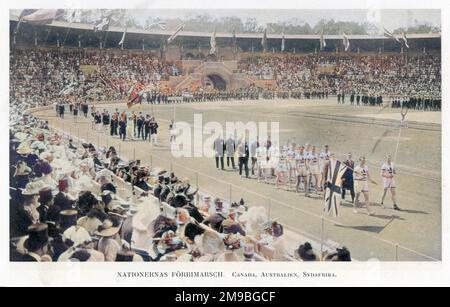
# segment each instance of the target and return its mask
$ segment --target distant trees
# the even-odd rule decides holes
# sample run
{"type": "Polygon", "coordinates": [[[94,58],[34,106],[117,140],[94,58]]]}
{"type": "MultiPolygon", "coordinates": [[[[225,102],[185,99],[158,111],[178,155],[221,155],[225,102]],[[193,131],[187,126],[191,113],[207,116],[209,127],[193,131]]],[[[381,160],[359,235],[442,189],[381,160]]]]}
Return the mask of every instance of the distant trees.
{"type": "Polygon", "coordinates": [[[394,30],[394,34],[407,33],[436,33],[441,32],[441,28],[439,27],[434,26],[428,23],[424,23],[420,24],[416,19],[413,24],[415,25],[406,28],[404,27],[399,28],[394,30]]]}
{"type": "MultiPolygon", "coordinates": [[[[188,31],[194,31],[211,32],[215,30],[218,32],[230,32],[234,31],[244,33],[262,33],[267,26],[268,33],[305,34],[318,34],[322,33],[330,35],[338,35],[343,33],[364,35],[371,34],[381,34],[384,30],[375,24],[368,21],[362,23],[349,21],[337,21],[333,19],[322,19],[313,26],[299,18],[292,18],[288,20],[271,23],[264,25],[260,24],[256,18],[248,18],[245,20],[235,16],[230,16],[214,18],[207,14],[203,13],[190,15],[181,20],[185,25],[184,29],[188,31]]],[[[81,18],[82,22],[87,22],[91,19],[97,19],[114,11],[112,25],[126,26],[130,28],[146,28],[162,20],[160,17],[148,17],[144,22],[139,21],[125,10],[96,10],[97,12],[90,14],[81,14],[81,18]]],[[[441,28],[432,25],[428,23],[420,23],[415,19],[414,25],[406,28],[389,29],[395,33],[433,33],[440,32],[441,28]]]]}

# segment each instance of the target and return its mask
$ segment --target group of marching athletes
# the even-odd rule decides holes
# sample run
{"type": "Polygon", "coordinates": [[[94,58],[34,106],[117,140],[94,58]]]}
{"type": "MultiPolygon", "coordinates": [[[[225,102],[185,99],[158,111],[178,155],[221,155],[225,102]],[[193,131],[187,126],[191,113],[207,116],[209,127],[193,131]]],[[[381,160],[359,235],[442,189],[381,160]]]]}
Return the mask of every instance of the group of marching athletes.
{"type": "MultiPolygon", "coordinates": [[[[255,160],[256,171],[258,179],[267,179],[275,176],[275,183],[277,187],[288,187],[295,184],[295,190],[298,194],[302,189],[307,198],[314,189],[317,194],[323,192],[325,185],[325,173],[331,157],[335,155],[330,152],[329,146],[325,145],[322,151],[318,154],[316,146],[308,144],[304,145],[297,145],[288,143],[283,146],[270,146],[269,148],[263,143],[255,149],[253,162],[255,160]]],[[[358,213],[359,200],[361,195],[364,197],[364,202],[368,215],[374,215],[370,208],[369,189],[369,182],[375,184],[377,183],[371,178],[365,157],[361,157],[357,166],[352,159],[352,154],[348,153],[345,161],[342,162],[348,167],[342,178],[342,199],[345,199],[345,194],[346,190],[350,191],[352,199],[354,213],[358,213]]],[[[387,194],[390,192],[394,210],[401,210],[398,206],[396,200],[396,186],[394,178],[396,171],[391,155],[387,155],[386,160],[382,165],[380,171],[384,189],[380,204],[385,209],[384,202],[387,194]]]]}

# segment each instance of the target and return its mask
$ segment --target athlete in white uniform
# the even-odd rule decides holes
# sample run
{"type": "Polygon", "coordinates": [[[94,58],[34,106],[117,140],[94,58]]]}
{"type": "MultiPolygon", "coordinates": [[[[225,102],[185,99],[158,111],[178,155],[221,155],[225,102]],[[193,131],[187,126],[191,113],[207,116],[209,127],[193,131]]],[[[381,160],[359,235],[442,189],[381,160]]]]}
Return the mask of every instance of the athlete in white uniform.
{"type": "Polygon", "coordinates": [[[360,163],[356,166],[354,170],[354,186],[356,194],[353,212],[358,214],[357,206],[360,194],[362,193],[364,196],[367,212],[369,216],[373,215],[370,209],[369,194],[369,188],[368,181],[373,182],[370,177],[369,170],[365,163],[365,157],[362,157],[359,159],[360,163]]]}
{"type": "Polygon", "coordinates": [[[297,179],[296,190],[297,194],[299,192],[299,188],[302,178],[304,182],[304,186],[305,196],[308,196],[308,173],[309,175],[308,168],[308,158],[304,151],[304,146],[300,146],[297,151],[295,155],[296,167],[296,173],[297,179]]]}
{"type": "Polygon", "coordinates": [[[266,142],[263,142],[256,150],[257,166],[257,170],[258,178],[263,177],[266,179],[267,159],[267,147],[266,142]]]}
{"type": "Polygon", "coordinates": [[[280,150],[277,144],[273,143],[268,149],[267,151],[268,159],[268,166],[270,169],[270,175],[272,176],[274,172],[273,172],[276,167],[277,167],[279,160],[280,154],[280,150]]]}
{"type": "Polygon", "coordinates": [[[311,152],[307,155],[309,170],[310,177],[314,177],[314,181],[316,192],[320,191],[319,190],[319,185],[321,173],[320,174],[319,162],[319,158],[316,152],[316,148],[317,147],[313,146],[311,148],[311,152]]]}
{"type": "Polygon", "coordinates": [[[320,153],[319,158],[320,158],[319,163],[320,171],[321,175],[320,186],[321,190],[323,187],[325,178],[324,173],[327,166],[329,162],[330,156],[329,146],[327,145],[324,146],[324,151],[320,153]]]}
{"type": "Polygon", "coordinates": [[[386,160],[381,167],[381,175],[383,180],[384,190],[381,201],[381,205],[384,209],[384,200],[389,189],[391,193],[391,198],[393,202],[393,206],[394,210],[396,210],[400,211],[401,209],[397,206],[396,201],[396,189],[395,191],[396,186],[394,176],[396,173],[395,167],[393,162],[392,161],[391,155],[387,155],[386,160]]]}
{"type": "Polygon", "coordinates": [[[278,162],[275,169],[276,181],[276,187],[278,188],[280,184],[280,183],[285,185],[286,183],[287,173],[288,169],[285,152],[281,152],[279,156],[278,162]]]}
{"type": "Polygon", "coordinates": [[[288,178],[290,184],[292,180],[292,179],[296,178],[296,170],[295,151],[291,148],[290,147],[286,153],[287,164],[288,170],[288,178]]]}

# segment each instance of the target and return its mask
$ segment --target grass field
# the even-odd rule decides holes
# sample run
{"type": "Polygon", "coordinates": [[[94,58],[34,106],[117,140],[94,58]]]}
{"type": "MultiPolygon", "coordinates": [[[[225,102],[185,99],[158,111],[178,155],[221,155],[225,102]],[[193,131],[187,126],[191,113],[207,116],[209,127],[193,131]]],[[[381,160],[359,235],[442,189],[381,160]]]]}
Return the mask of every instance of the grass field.
{"type": "MultiPolygon", "coordinates": [[[[159,146],[153,146],[141,141],[122,141],[110,137],[108,131],[97,132],[92,129],[90,119],[79,119],[77,123],[68,114],[64,120],[57,119],[53,111],[36,113],[40,117],[48,119],[53,126],[102,146],[115,145],[125,157],[141,159],[143,164],[171,168],[180,176],[187,176],[203,190],[223,198],[237,201],[242,197],[251,205],[262,205],[268,209],[271,217],[276,218],[289,228],[317,241],[321,239],[323,221],[324,231],[324,239],[338,242],[348,247],[354,257],[360,260],[375,258],[385,261],[400,260],[424,261],[441,259],[441,137],[440,112],[409,112],[407,119],[411,118],[407,128],[403,128],[399,135],[399,110],[374,107],[354,107],[346,105],[337,105],[334,99],[326,101],[307,100],[230,102],[216,102],[169,105],[141,105],[133,107],[136,112],[153,113],[160,123],[159,146]],[[319,152],[326,143],[340,160],[348,151],[352,152],[355,160],[361,155],[366,156],[371,173],[379,185],[370,185],[370,196],[376,216],[368,217],[362,208],[359,214],[353,214],[350,202],[344,202],[341,207],[341,216],[336,219],[326,218],[322,221],[322,214],[323,202],[317,194],[309,198],[256,180],[241,178],[234,170],[216,171],[214,159],[200,158],[173,158],[170,151],[168,125],[170,120],[175,116],[176,121],[193,122],[194,114],[203,114],[203,122],[214,121],[221,123],[228,121],[278,121],[280,125],[280,140],[283,142],[292,137],[297,144],[309,143],[317,145],[319,152]],[[386,153],[394,154],[397,149],[397,139],[399,139],[397,161],[398,204],[405,210],[398,212],[390,209],[392,205],[389,196],[385,202],[387,208],[383,209],[378,205],[382,194],[382,183],[379,169],[386,153]]],[[[122,110],[127,108],[124,104],[109,104],[98,107],[99,111],[105,107],[112,112],[116,107],[122,110]]]]}

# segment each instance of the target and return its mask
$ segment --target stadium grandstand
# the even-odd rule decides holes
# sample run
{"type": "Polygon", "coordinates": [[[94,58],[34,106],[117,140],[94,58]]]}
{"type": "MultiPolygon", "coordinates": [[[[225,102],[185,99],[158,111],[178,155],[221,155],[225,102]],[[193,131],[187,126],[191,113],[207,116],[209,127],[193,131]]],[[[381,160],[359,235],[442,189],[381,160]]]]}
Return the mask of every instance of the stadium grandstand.
{"type": "MultiPolygon", "coordinates": [[[[196,103],[218,103],[217,108],[228,102],[245,104],[253,100],[264,104],[287,102],[336,103],[368,110],[397,109],[433,113],[441,110],[441,33],[352,35],[216,32],[184,30],[182,26],[146,29],[111,25],[101,28],[101,23],[80,23],[53,17],[43,22],[29,17],[37,12],[10,17],[10,209],[11,219],[10,248],[12,261],[346,261],[357,259],[398,260],[399,245],[394,241],[378,249],[379,253],[356,250],[364,239],[342,242],[340,237],[324,241],[317,229],[305,231],[283,219],[290,211],[273,209],[274,201],[266,207],[241,190],[231,188],[236,181],[231,178],[230,191],[213,191],[199,184],[198,173],[176,168],[174,161],[164,159],[168,154],[152,147],[139,156],[140,144],[147,147],[147,134],[152,145],[157,146],[158,127],[162,126],[172,133],[176,108],[199,108],[196,103]],[[155,118],[159,113],[169,115],[159,122],[155,118]],[[122,140],[131,145],[120,146],[122,140]],[[395,250],[395,259],[388,254],[395,250]],[[70,110],[68,119],[63,115],[70,110]]],[[[253,178],[278,188],[280,181],[278,165],[255,176],[256,152],[251,154],[255,161],[251,168],[253,178]]],[[[438,252],[417,251],[404,247],[404,260],[436,260],[438,252]]],[[[311,188],[322,201],[324,185],[316,181],[304,189],[306,195],[311,188]]],[[[301,187],[289,177],[285,191],[298,192],[301,187]]],[[[413,128],[436,131],[437,125],[412,123],[413,128]]],[[[241,166],[238,144],[233,144],[234,151],[228,157],[237,155],[241,166]]],[[[302,213],[302,223],[309,219],[308,213],[302,213]]],[[[316,212],[320,224],[322,215],[316,212]]]]}

